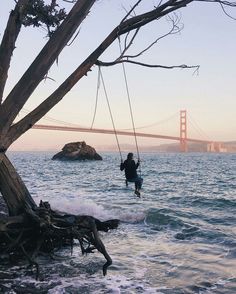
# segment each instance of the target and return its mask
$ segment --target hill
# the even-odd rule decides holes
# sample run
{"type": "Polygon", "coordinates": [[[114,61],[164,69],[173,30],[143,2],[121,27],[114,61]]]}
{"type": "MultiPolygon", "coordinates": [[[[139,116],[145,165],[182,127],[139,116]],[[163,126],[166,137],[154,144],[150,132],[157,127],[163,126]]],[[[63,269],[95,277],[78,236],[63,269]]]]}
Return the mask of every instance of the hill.
{"type": "MultiPolygon", "coordinates": [[[[180,152],[179,143],[173,143],[171,144],[166,144],[147,146],[139,146],[139,150],[142,152],[165,152],[169,153],[174,152],[180,152]]],[[[188,152],[207,152],[207,144],[205,143],[192,143],[188,144],[188,152]]],[[[232,141],[228,142],[224,142],[225,152],[230,153],[236,153],[236,141],[232,141]]],[[[117,146],[113,145],[106,145],[102,146],[97,146],[97,149],[101,151],[116,151],[118,150],[117,146]]],[[[135,152],[136,150],[135,145],[123,144],[119,147],[121,147],[122,152],[135,152]]]]}

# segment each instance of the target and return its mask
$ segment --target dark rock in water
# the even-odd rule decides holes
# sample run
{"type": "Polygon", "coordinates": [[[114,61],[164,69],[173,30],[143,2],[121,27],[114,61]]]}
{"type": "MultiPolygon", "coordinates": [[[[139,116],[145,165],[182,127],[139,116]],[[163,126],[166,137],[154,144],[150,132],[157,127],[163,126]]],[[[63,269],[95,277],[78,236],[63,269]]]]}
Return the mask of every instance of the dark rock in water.
{"type": "Polygon", "coordinates": [[[98,154],[94,148],[88,145],[83,141],[81,142],[74,142],[66,144],[62,149],[62,151],[56,154],[52,157],[52,160],[98,160],[102,160],[102,157],[98,154]]]}

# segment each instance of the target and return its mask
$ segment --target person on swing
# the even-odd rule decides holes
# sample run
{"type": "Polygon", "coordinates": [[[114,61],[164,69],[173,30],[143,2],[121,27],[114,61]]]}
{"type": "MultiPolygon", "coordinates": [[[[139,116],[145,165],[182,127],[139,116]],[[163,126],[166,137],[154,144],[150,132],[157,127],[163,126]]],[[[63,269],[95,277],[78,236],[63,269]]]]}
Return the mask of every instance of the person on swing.
{"type": "Polygon", "coordinates": [[[128,182],[134,182],[135,184],[135,193],[139,198],[140,196],[140,190],[142,186],[143,179],[142,178],[138,176],[137,171],[138,166],[140,165],[140,161],[138,160],[136,164],[133,158],[133,153],[128,153],[127,158],[124,162],[121,159],[120,169],[121,171],[125,170],[125,175],[127,183],[128,182]]]}

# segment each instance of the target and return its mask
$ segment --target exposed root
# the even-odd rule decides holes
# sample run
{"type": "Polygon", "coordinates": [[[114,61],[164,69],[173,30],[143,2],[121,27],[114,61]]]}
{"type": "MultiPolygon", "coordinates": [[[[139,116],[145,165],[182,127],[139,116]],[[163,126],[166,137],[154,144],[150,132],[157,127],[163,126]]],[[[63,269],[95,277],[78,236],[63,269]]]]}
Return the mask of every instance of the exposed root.
{"type": "Polygon", "coordinates": [[[30,267],[31,266],[35,266],[36,268],[36,280],[38,280],[39,274],[39,267],[38,263],[34,260],[32,258],[26,251],[23,245],[20,245],[20,247],[23,253],[29,262],[30,267]]]}
{"type": "Polygon", "coordinates": [[[118,227],[119,221],[115,219],[102,222],[95,218],[90,216],[79,216],[68,214],[61,214],[52,210],[48,202],[41,202],[39,207],[34,211],[28,209],[24,215],[10,217],[6,217],[0,220],[0,255],[8,253],[10,256],[25,257],[28,261],[30,266],[35,266],[36,270],[36,280],[39,276],[39,266],[36,260],[39,253],[47,253],[51,258],[54,254],[55,249],[58,249],[66,245],[70,246],[72,255],[75,238],[79,241],[82,254],[93,253],[95,249],[104,255],[106,262],[103,266],[103,274],[106,275],[108,267],[112,264],[112,260],[107,252],[105,247],[99,235],[98,231],[102,231],[106,232],[110,230],[118,227]]]}

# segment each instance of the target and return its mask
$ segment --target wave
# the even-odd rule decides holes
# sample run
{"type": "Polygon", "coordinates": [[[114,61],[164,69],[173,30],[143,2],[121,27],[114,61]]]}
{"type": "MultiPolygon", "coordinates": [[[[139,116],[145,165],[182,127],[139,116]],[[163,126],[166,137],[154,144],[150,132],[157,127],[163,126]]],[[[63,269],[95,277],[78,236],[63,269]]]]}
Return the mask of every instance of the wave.
{"type": "Polygon", "coordinates": [[[151,226],[156,229],[160,229],[160,230],[166,227],[168,227],[172,229],[177,229],[181,228],[186,225],[185,224],[181,219],[175,216],[166,213],[166,209],[160,209],[153,208],[149,209],[144,221],[146,225],[151,226]]]}
{"type": "Polygon", "coordinates": [[[114,213],[111,211],[105,209],[104,206],[96,204],[96,203],[91,200],[81,200],[81,198],[75,198],[67,199],[69,198],[64,198],[60,200],[58,199],[54,199],[50,200],[50,202],[52,209],[62,211],[66,213],[68,213],[78,215],[88,215],[92,216],[101,220],[105,220],[109,219],[114,218],[114,213]]]}
{"type": "Polygon", "coordinates": [[[62,212],[78,215],[89,215],[99,219],[103,221],[110,219],[118,219],[122,222],[127,223],[138,223],[143,221],[145,217],[146,213],[145,211],[133,211],[115,208],[111,209],[112,208],[107,208],[102,205],[97,204],[91,200],[84,200],[72,198],[71,199],[63,198],[63,200],[55,199],[49,201],[53,210],[64,211],[62,212]]]}
{"type": "Polygon", "coordinates": [[[203,207],[201,206],[208,207],[211,209],[218,209],[222,210],[227,209],[232,209],[236,207],[236,200],[232,199],[222,198],[213,198],[201,197],[197,197],[197,199],[193,200],[192,203],[194,206],[198,206],[203,207]]]}
{"type": "Polygon", "coordinates": [[[218,225],[216,227],[214,223],[215,219],[208,216],[204,218],[204,215],[200,215],[198,221],[192,218],[191,214],[177,210],[175,211],[171,209],[160,209],[152,208],[148,210],[148,211],[144,221],[145,225],[149,226],[152,230],[156,231],[160,231],[167,230],[173,233],[174,238],[180,240],[189,240],[195,238],[199,238],[199,241],[207,240],[207,243],[222,242],[227,238],[229,238],[229,234],[224,229],[227,224],[223,219],[217,222],[221,222],[223,226],[224,225],[221,229],[218,225]]]}

